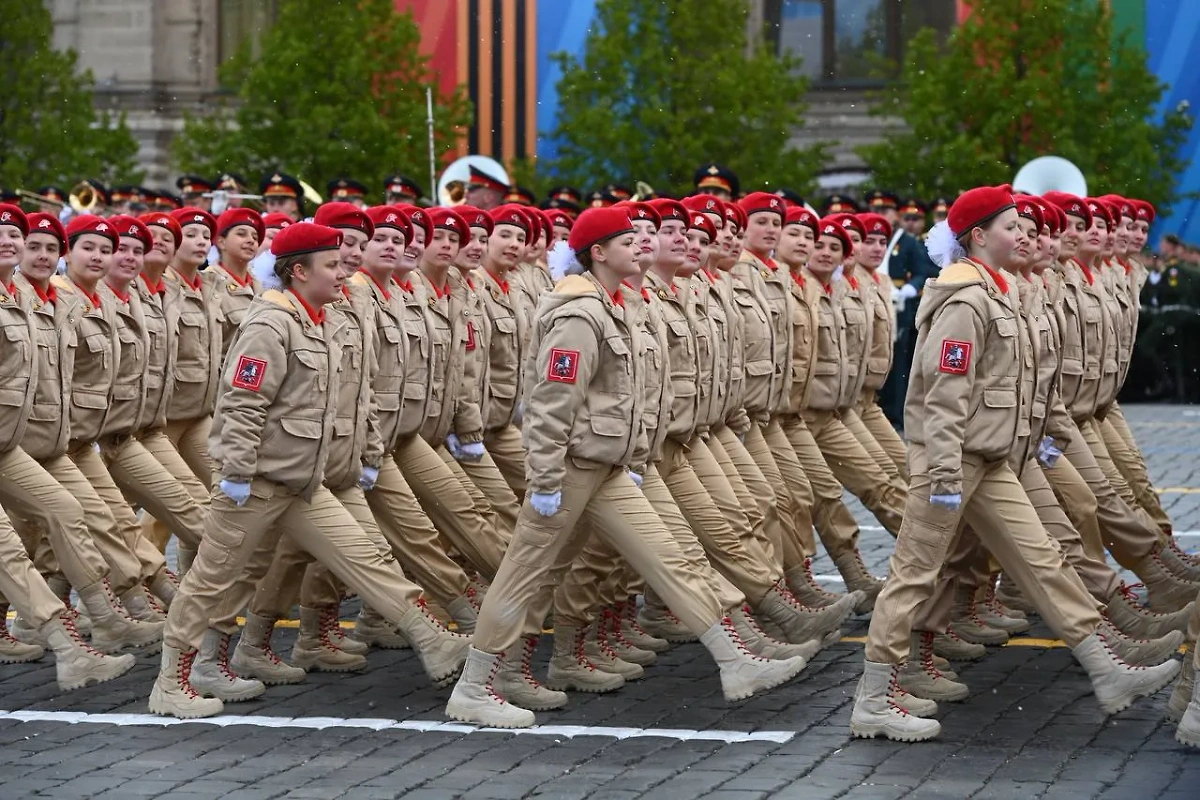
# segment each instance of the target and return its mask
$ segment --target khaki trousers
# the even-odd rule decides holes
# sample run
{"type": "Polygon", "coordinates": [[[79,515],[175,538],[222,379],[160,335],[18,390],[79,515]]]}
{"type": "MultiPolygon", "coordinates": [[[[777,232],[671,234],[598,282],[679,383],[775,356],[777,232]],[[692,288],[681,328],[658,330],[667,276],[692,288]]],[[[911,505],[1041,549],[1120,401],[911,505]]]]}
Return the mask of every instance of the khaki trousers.
{"type": "Polygon", "coordinates": [[[834,476],[810,430],[800,415],[790,415],[782,419],[783,428],[788,440],[808,478],[814,495],[813,517],[817,532],[831,559],[836,559],[857,549],[859,526],[852,513],[843,501],[843,486],[834,476]]]}
{"type": "Polygon", "coordinates": [[[50,589],[32,562],[21,539],[6,514],[0,509],[0,596],[17,610],[18,614],[35,628],[56,617],[65,610],[63,603],[50,589]]]}
{"type": "Polygon", "coordinates": [[[1120,408],[1115,402],[1100,427],[1100,433],[1107,449],[1117,468],[1129,486],[1138,505],[1147,512],[1161,530],[1171,531],[1172,522],[1163,508],[1158,493],[1154,491],[1148,475],[1147,465],[1120,408]]]}
{"type": "Polygon", "coordinates": [[[1052,468],[1043,470],[1062,508],[1080,535],[1084,551],[1090,558],[1102,561],[1107,557],[1098,517],[1098,502],[1091,489],[1069,458],[1064,455],[1057,460],[1052,468]]]}
{"type": "Polygon", "coordinates": [[[494,576],[504,555],[505,538],[498,532],[495,515],[481,493],[468,491],[469,479],[461,470],[455,471],[421,436],[414,435],[400,439],[393,452],[395,462],[423,509],[438,531],[489,581],[494,576]]]}
{"type": "Polygon", "coordinates": [[[437,452],[456,475],[460,473],[466,476],[467,482],[465,487],[475,499],[477,505],[482,501],[494,513],[497,531],[506,543],[509,540],[515,527],[520,505],[512,489],[490,454],[486,452],[480,461],[456,461],[446,448],[438,447],[437,452]]]}
{"type": "Polygon", "coordinates": [[[874,440],[890,459],[902,480],[907,484],[908,478],[906,445],[878,404],[876,390],[864,389],[857,412],[859,418],[874,440]]]}
{"type": "Polygon", "coordinates": [[[859,415],[857,407],[852,407],[839,410],[839,415],[844,425],[854,436],[882,471],[901,491],[905,490],[906,485],[901,472],[891,455],[886,451],[866,425],[859,415]]]}
{"type": "Polygon", "coordinates": [[[741,440],[726,426],[713,429],[708,443],[710,451],[719,463],[730,485],[734,490],[756,538],[766,546],[775,561],[780,560],[783,549],[784,532],[775,501],[775,492],[741,440]]]}
{"type": "Polygon", "coordinates": [[[900,529],[905,507],[905,491],[885,473],[835,412],[804,409],[802,415],[826,462],[836,479],[862,501],[888,531],[897,536],[900,529]]]}
{"type": "MultiPolygon", "coordinates": [[[[184,545],[193,550],[197,549],[203,534],[207,503],[207,497],[203,504],[197,503],[189,489],[176,480],[173,473],[136,437],[128,436],[106,439],[100,443],[102,459],[112,479],[130,501],[157,519],[162,520],[179,538],[184,545]]],[[[203,486],[190,475],[193,484],[203,490],[203,486]]]]}
{"type": "MultiPolygon", "coordinates": [[[[142,432],[139,438],[143,446],[166,470],[176,482],[186,490],[196,505],[206,514],[210,498],[210,493],[207,483],[200,481],[162,428],[142,432]]],[[[165,551],[171,532],[165,524],[159,524],[153,513],[147,512],[143,518],[143,534],[161,551],[165,551]]],[[[187,531],[180,535],[182,545],[193,551],[198,547],[198,540],[194,545],[186,543],[187,531]]]]}
{"type": "Polygon", "coordinates": [[[521,431],[513,424],[485,433],[484,444],[488,452],[508,484],[519,504],[526,494],[527,484],[525,469],[527,453],[522,440],[521,431]]]}
{"type": "MultiPolygon", "coordinates": [[[[776,455],[777,445],[772,444],[772,426],[778,427],[778,420],[773,419],[764,424],[754,423],[745,436],[744,447],[760,470],[774,493],[776,510],[781,524],[781,542],[792,541],[793,545],[781,544],[781,548],[786,551],[789,546],[806,552],[816,547],[811,525],[811,489],[805,477],[795,486],[788,486],[782,470],[793,465],[788,464],[782,465],[776,455]],[[809,525],[804,525],[806,519],[809,525]]],[[[777,559],[783,554],[777,554],[777,559]]]]}
{"type": "MultiPolygon", "coordinates": [[[[211,486],[213,467],[208,447],[208,437],[211,430],[211,415],[193,419],[170,422],[163,428],[162,433],[195,478],[203,486],[206,497],[211,486]]],[[[148,538],[163,551],[170,536],[170,530],[166,524],[155,519],[145,521],[148,538]]],[[[174,475],[178,469],[176,465],[167,465],[174,475]]]]}
{"type": "Polygon", "coordinates": [[[1101,620],[1095,604],[1073,569],[1066,568],[1061,551],[1046,532],[1017,477],[1005,462],[986,464],[971,454],[962,455],[963,484],[962,507],[954,512],[929,503],[930,485],[925,447],[911,443],[909,451],[912,479],[902,525],[890,563],[890,575],[875,605],[866,648],[867,661],[897,665],[907,659],[914,621],[937,587],[938,576],[963,521],[970,526],[993,555],[1058,636],[1072,648],[1093,632],[1101,620]]]}
{"type": "Polygon", "coordinates": [[[700,636],[721,618],[722,608],[703,578],[691,566],[651,504],[622,467],[580,468],[568,457],[561,487],[562,501],[557,514],[543,518],[527,501],[522,508],[516,532],[487,594],[477,622],[472,645],[489,653],[500,653],[512,647],[520,637],[526,618],[543,619],[552,600],[552,592],[584,545],[592,530],[608,539],[690,630],[700,636]],[[591,528],[580,525],[581,521],[591,523],[591,528]]]}
{"type": "MultiPolygon", "coordinates": [[[[784,525],[784,531],[794,530],[795,552],[816,552],[813,518],[814,494],[808,478],[783,430],[780,418],[777,414],[763,430],[763,437],[780,475],[782,485],[787,491],[780,493],[786,496],[790,494],[792,519],[792,526],[784,525]]],[[[797,566],[789,563],[786,568],[797,566]]],[[[781,514],[785,507],[781,505],[781,514]]],[[[786,565],[780,564],[781,569],[786,565]]]]}
{"type": "Polygon", "coordinates": [[[64,456],[52,460],[61,475],[74,475],[67,485],[58,481],[50,471],[18,447],[0,456],[0,505],[14,515],[33,524],[39,531],[37,540],[43,532],[63,574],[76,589],[88,589],[109,576],[109,566],[95,544],[86,522],[84,508],[76,490],[82,485],[84,494],[95,495],[72,462],[64,456]]]}
{"type": "Polygon", "coordinates": [[[393,457],[389,454],[384,457],[377,482],[372,490],[366,493],[366,500],[382,535],[407,574],[443,607],[466,593],[470,583],[468,575],[446,552],[440,543],[439,534],[401,473],[393,457]]]}
{"type": "Polygon", "coordinates": [[[349,510],[324,486],[317,487],[309,503],[276,484],[256,478],[250,499],[240,508],[218,490],[214,492],[211,511],[200,548],[191,569],[186,573],[170,609],[163,641],[186,652],[198,648],[215,610],[230,589],[240,580],[248,560],[262,543],[278,539],[284,530],[319,561],[327,565],[339,579],[390,622],[398,623],[421,590],[405,578],[396,564],[385,560],[376,542],[359,525],[349,510]]]}

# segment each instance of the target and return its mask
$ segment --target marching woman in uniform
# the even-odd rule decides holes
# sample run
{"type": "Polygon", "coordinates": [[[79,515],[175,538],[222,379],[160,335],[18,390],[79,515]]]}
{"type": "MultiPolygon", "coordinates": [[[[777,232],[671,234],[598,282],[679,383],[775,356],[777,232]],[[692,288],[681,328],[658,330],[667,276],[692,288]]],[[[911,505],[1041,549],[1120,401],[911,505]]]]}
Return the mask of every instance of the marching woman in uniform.
{"type": "Polygon", "coordinates": [[[337,383],[341,354],[338,323],[326,319],[323,307],[340,296],[344,277],[338,254],[342,233],[324,226],[299,222],[279,234],[273,242],[274,270],[283,287],[256,298],[230,351],[223,374],[210,443],[218,479],[201,548],[170,609],[161,669],[149,699],[151,712],[183,718],[212,716],[223,711],[221,699],[200,697],[190,680],[191,668],[212,616],[226,591],[238,581],[251,554],[270,536],[278,537],[284,530],[395,626],[399,627],[416,649],[431,680],[438,683],[457,674],[464,657],[466,640],[445,630],[418,605],[420,589],[407,580],[322,482],[335,427],[337,383]]]}
{"type": "Polygon", "coordinates": [[[631,465],[647,463],[646,440],[643,428],[642,348],[636,328],[636,312],[624,306],[621,281],[641,273],[627,208],[589,209],[575,222],[568,245],[578,262],[541,305],[532,338],[538,354],[527,391],[523,431],[529,451],[529,491],[513,538],[481,609],[466,667],[445,710],[453,719],[498,727],[529,727],[535,723],[534,713],[505,701],[493,682],[506,651],[516,646],[529,619],[542,620],[549,609],[552,589],[583,546],[590,528],[607,537],[711,652],[718,664],[726,699],[740,699],[782,683],[800,671],[805,663],[802,658],[774,661],[751,656],[704,579],[687,565],[681,551],[637,485],[642,476],[630,471],[631,465]]]}
{"type": "Polygon", "coordinates": [[[264,238],[265,230],[261,216],[252,209],[238,207],[225,210],[217,220],[215,246],[221,258],[213,270],[215,275],[224,280],[215,295],[221,309],[223,318],[222,333],[222,357],[229,348],[252,300],[262,289],[251,271],[251,262],[258,253],[260,241],[264,238]]]}
{"type": "Polygon", "coordinates": [[[945,224],[931,234],[930,249],[944,266],[939,278],[927,284],[918,320],[918,361],[914,363],[905,414],[912,479],[888,580],[876,603],[865,653],[866,658],[851,717],[851,734],[870,738],[880,734],[903,742],[934,739],[941,732],[937,721],[910,716],[895,698],[903,662],[920,655],[909,651],[915,615],[933,593],[941,569],[963,523],[968,523],[1087,671],[1103,709],[1112,714],[1166,685],[1180,670],[1174,660],[1149,668],[1132,668],[1113,654],[1098,631],[1102,619],[1076,572],[1063,568],[1063,556],[1046,532],[1008,462],[1029,402],[1021,391],[1029,334],[1020,321],[1017,291],[997,269],[1009,265],[1025,243],[1010,186],[971,189],[956,201],[945,224]]]}

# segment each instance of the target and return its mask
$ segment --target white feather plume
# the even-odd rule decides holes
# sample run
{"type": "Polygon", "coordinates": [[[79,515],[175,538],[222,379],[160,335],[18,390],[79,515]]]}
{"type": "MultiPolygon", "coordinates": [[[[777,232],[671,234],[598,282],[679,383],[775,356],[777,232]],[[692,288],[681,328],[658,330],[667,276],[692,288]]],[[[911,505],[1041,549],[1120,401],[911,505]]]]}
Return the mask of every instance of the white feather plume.
{"type": "Polygon", "coordinates": [[[575,253],[566,242],[561,240],[547,253],[547,260],[551,276],[556,283],[568,275],[581,274],[586,270],[578,260],[575,253]]]}
{"type": "Polygon", "coordinates": [[[276,258],[269,249],[264,251],[250,261],[250,270],[252,274],[259,282],[265,290],[282,290],[282,283],[274,269],[276,258]]]}
{"type": "Polygon", "coordinates": [[[967,254],[952,232],[947,222],[943,220],[935,224],[930,231],[925,243],[928,252],[933,261],[940,267],[944,268],[958,261],[967,254]]]}

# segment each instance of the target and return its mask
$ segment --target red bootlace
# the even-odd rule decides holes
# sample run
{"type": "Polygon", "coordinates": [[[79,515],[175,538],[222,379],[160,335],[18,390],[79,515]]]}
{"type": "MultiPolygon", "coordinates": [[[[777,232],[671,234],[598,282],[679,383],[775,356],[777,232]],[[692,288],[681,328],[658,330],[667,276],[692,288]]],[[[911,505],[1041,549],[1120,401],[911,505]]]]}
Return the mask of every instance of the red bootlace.
{"type": "Polygon", "coordinates": [[[238,676],[232,671],[229,665],[228,650],[231,637],[229,634],[221,634],[221,642],[218,648],[217,660],[218,666],[221,672],[229,681],[233,682],[238,680],[238,676]]]}
{"type": "Polygon", "coordinates": [[[739,650],[744,654],[756,661],[764,662],[770,660],[759,656],[754,653],[748,648],[738,632],[737,632],[731,617],[726,616],[721,619],[722,626],[732,639],[739,650]]]}
{"type": "Polygon", "coordinates": [[[919,655],[923,670],[933,678],[936,679],[945,677],[936,666],[934,661],[933,642],[935,634],[924,630],[921,634],[921,641],[919,651],[919,655]]]}
{"type": "Polygon", "coordinates": [[[582,627],[577,629],[575,636],[575,657],[578,665],[582,666],[590,671],[597,671],[597,669],[585,652],[585,648],[587,632],[587,627],[582,627]]]}
{"type": "Polygon", "coordinates": [[[524,649],[521,668],[522,676],[529,685],[535,688],[540,688],[540,683],[532,673],[531,664],[532,655],[535,651],[538,642],[537,637],[531,636],[527,636],[524,642],[524,649]]]}
{"type": "Polygon", "coordinates": [[[1133,611],[1140,615],[1155,618],[1165,618],[1169,615],[1154,611],[1148,607],[1142,605],[1132,587],[1143,586],[1143,584],[1134,584],[1131,586],[1122,582],[1118,590],[1132,608],[1133,611]]]}
{"type": "Polygon", "coordinates": [[[179,663],[179,687],[191,698],[195,698],[199,696],[190,683],[190,674],[193,662],[197,655],[198,651],[194,650],[187,653],[181,653],[179,663]]]}

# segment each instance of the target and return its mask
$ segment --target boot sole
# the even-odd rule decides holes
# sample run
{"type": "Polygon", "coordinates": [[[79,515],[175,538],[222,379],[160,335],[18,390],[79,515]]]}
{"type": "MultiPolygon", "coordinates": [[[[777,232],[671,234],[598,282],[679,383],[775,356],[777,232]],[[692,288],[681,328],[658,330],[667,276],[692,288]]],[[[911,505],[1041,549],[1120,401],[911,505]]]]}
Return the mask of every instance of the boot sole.
{"type": "Polygon", "coordinates": [[[1175,735],[1175,740],[1183,745],[1196,748],[1200,748],[1200,734],[1196,734],[1177,729],[1175,735]]]}
{"type": "Polygon", "coordinates": [[[0,664],[16,664],[33,662],[42,659],[46,653],[44,649],[36,653],[31,653],[27,656],[6,656],[0,657],[0,664]]]}
{"type": "Polygon", "coordinates": [[[158,703],[152,697],[148,704],[150,712],[161,716],[172,717],[179,719],[202,719],[220,715],[224,707],[218,709],[212,713],[203,713],[199,711],[188,711],[177,709],[169,709],[165,706],[158,703]]]}
{"type": "Polygon", "coordinates": [[[940,727],[928,734],[906,734],[890,731],[888,725],[873,725],[851,722],[851,733],[853,738],[873,739],[880,735],[889,740],[909,743],[927,741],[934,739],[940,734],[940,727]]]}
{"type": "Polygon", "coordinates": [[[136,662],[131,662],[118,671],[110,675],[105,675],[101,677],[90,675],[82,679],[68,683],[58,682],[59,688],[64,691],[71,691],[90,686],[96,685],[116,679],[126,674],[136,666],[136,662]]]}
{"type": "Polygon", "coordinates": [[[317,663],[309,665],[294,665],[309,672],[345,673],[358,672],[364,671],[369,664],[341,665],[332,665],[317,663]]]}
{"type": "Polygon", "coordinates": [[[1174,668],[1167,671],[1163,676],[1148,687],[1129,692],[1122,696],[1106,703],[1102,702],[1101,707],[1108,715],[1116,714],[1128,708],[1139,698],[1151,696],[1170,684],[1177,676],[1180,670],[1180,662],[1172,662],[1174,668]]]}
{"type": "Polygon", "coordinates": [[[601,694],[610,693],[618,690],[624,686],[624,682],[610,686],[600,687],[581,684],[571,680],[559,680],[547,679],[544,685],[548,688],[554,691],[561,691],[565,692],[570,691],[593,694],[601,694]]]}
{"type": "Polygon", "coordinates": [[[354,640],[363,644],[369,648],[373,648],[387,650],[398,650],[411,649],[411,644],[406,641],[395,643],[387,642],[377,639],[362,639],[355,637],[354,640]]]}
{"type": "Polygon", "coordinates": [[[248,690],[246,693],[227,693],[215,691],[209,691],[197,690],[204,694],[210,695],[215,698],[220,700],[224,703],[234,703],[251,701],[260,697],[265,693],[266,688],[264,684],[261,689],[248,690]]]}
{"type": "Polygon", "coordinates": [[[536,723],[536,718],[528,722],[508,720],[500,721],[485,721],[477,718],[477,716],[464,711],[457,710],[452,704],[448,703],[444,713],[452,719],[464,723],[486,727],[505,729],[516,729],[533,727],[536,723]]]}
{"type": "Polygon", "coordinates": [[[1009,638],[1007,635],[1002,639],[997,638],[985,640],[983,637],[976,637],[969,635],[965,635],[959,631],[955,631],[959,638],[968,643],[981,645],[987,647],[998,647],[1006,645],[1009,638]]]}
{"type": "Polygon", "coordinates": [[[790,681],[806,668],[807,662],[802,661],[799,666],[793,668],[771,683],[744,691],[740,691],[734,694],[724,693],[725,700],[728,702],[739,702],[750,698],[760,693],[772,690],[790,681]]]}

